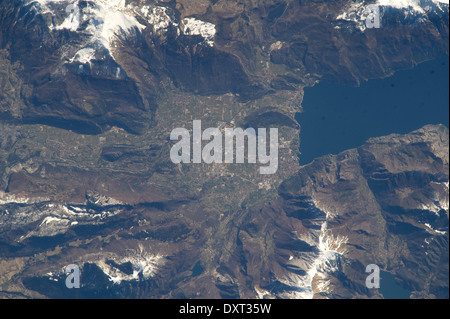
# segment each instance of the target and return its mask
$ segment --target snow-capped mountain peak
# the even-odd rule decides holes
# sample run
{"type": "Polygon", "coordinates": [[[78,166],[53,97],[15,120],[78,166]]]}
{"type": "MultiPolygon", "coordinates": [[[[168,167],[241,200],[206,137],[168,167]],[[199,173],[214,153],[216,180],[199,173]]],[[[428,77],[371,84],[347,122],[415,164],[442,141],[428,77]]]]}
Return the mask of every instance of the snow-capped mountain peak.
{"type": "MultiPolygon", "coordinates": [[[[381,19],[384,13],[388,12],[390,10],[394,10],[401,11],[405,19],[409,17],[417,17],[412,21],[417,22],[424,21],[424,17],[431,12],[443,12],[444,10],[448,11],[449,1],[447,0],[378,0],[374,3],[367,3],[364,1],[358,1],[350,3],[336,18],[337,21],[349,21],[355,23],[357,28],[362,31],[364,31],[368,28],[367,24],[367,20],[372,13],[369,6],[375,7],[379,7],[379,18],[381,19]]],[[[340,28],[339,24],[336,28],[340,28]]]]}
{"type": "Polygon", "coordinates": [[[33,6],[44,18],[47,22],[51,32],[67,31],[80,33],[86,41],[81,45],[77,44],[77,50],[70,49],[66,50],[68,56],[64,56],[63,59],[72,63],[90,64],[93,59],[105,60],[108,56],[115,60],[114,51],[116,42],[122,38],[132,37],[148,28],[154,36],[161,36],[172,26],[177,29],[177,35],[182,34],[186,36],[200,36],[204,39],[203,43],[210,46],[214,46],[214,37],[216,32],[214,24],[193,18],[185,18],[181,23],[175,20],[169,12],[169,8],[162,6],[140,2],[128,2],[124,0],[93,0],[89,1],[69,0],[25,0],[25,4],[33,6]]]}

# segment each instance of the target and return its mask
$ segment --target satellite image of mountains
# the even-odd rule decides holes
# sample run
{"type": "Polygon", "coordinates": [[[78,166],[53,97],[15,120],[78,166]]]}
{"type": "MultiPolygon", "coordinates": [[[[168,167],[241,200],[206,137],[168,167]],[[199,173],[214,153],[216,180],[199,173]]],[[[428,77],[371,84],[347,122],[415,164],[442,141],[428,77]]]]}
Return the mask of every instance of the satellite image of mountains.
{"type": "MultiPolygon", "coordinates": [[[[449,0],[194,0],[0,0],[0,299],[418,299],[449,299],[449,138],[448,106],[449,0]]],[[[197,313],[214,310],[196,308],[197,313]]],[[[180,313],[190,311],[188,304],[180,313]]]]}

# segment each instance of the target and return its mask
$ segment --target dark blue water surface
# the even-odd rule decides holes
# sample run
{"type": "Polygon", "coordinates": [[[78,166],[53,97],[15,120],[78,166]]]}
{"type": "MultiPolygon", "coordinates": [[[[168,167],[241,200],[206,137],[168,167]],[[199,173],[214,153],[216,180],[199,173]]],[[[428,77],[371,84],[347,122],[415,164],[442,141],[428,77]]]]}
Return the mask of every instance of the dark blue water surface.
{"type": "Polygon", "coordinates": [[[306,164],[318,157],[328,154],[336,154],[344,150],[361,146],[368,138],[386,135],[394,133],[407,133],[420,128],[427,124],[443,124],[449,127],[449,58],[447,56],[436,60],[423,63],[411,70],[397,72],[394,76],[380,80],[371,80],[358,87],[353,87],[328,83],[320,83],[314,87],[305,89],[303,104],[304,112],[297,114],[297,121],[301,124],[300,164],[306,164]]]}
{"type": "Polygon", "coordinates": [[[381,277],[380,286],[379,290],[385,299],[409,299],[410,297],[411,291],[408,290],[399,285],[396,281],[396,277],[388,272],[381,271],[381,277]]]}

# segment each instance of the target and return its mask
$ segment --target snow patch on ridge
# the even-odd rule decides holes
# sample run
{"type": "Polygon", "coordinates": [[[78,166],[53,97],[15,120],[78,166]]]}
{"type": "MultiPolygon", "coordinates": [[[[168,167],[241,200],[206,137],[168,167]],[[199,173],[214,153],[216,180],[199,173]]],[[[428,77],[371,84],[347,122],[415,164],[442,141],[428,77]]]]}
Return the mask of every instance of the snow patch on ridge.
{"type": "Polygon", "coordinates": [[[154,276],[161,265],[164,264],[165,258],[164,256],[150,253],[145,251],[141,245],[138,250],[130,252],[127,256],[119,258],[111,258],[118,264],[131,263],[133,272],[130,274],[126,274],[108,263],[106,259],[103,258],[94,262],[107,275],[110,280],[116,284],[119,284],[123,281],[136,281],[141,279],[146,280],[154,276]]]}
{"type": "MultiPolygon", "coordinates": [[[[50,237],[65,233],[73,226],[80,224],[99,224],[109,218],[122,212],[123,208],[119,205],[119,201],[108,198],[108,201],[99,202],[101,207],[100,211],[94,211],[86,205],[65,203],[53,203],[49,198],[24,198],[0,192],[0,232],[6,229],[9,231],[16,228],[22,235],[17,238],[17,242],[21,242],[31,237],[50,237]],[[28,231],[22,232],[23,228],[28,231]]],[[[100,198],[106,198],[105,196],[100,198]]]]}
{"type": "Polygon", "coordinates": [[[146,17],[148,21],[153,27],[154,32],[166,31],[171,24],[176,27],[179,25],[173,21],[168,14],[166,7],[160,7],[158,6],[151,8],[149,6],[145,6],[141,8],[142,14],[146,17]]]}
{"type": "Polygon", "coordinates": [[[415,0],[377,0],[377,5],[384,6],[388,6],[399,9],[406,9],[411,8],[416,11],[420,12],[424,12],[424,8],[426,7],[427,3],[433,3],[438,5],[441,4],[449,4],[449,0],[431,0],[427,1],[415,0]]]}
{"type": "Polygon", "coordinates": [[[32,204],[49,201],[51,199],[47,198],[38,197],[36,198],[26,198],[8,194],[1,191],[0,192],[0,205],[13,204],[32,204]]]}
{"type": "MultiPolygon", "coordinates": [[[[428,12],[438,10],[442,11],[449,6],[449,0],[378,0],[372,5],[376,5],[382,8],[392,8],[402,10],[405,16],[414,16],[416,15],[420,17],[417,21],[424,21],[428,12]]],[[[369,4],[364,1],[357,2],[353,2],[342,12],[336,17],[337,22],[340,20],[354,22],[359,30],[364,31],[367,29],[366,23],[369,13],[366,9],[369,4]]],[[[342,27],[336,26],[337,30],[342,27]]],[[[383,14],[382,11],[379,13],[383,14]]]]}
{"type": "Polygon", "coordinates": [[[307,272],[309,277],[311,290],[314,293],[329,292],[329,275],[327,274],[338,272],[339,268],[337,262],[341,256],[344,256],[347,252],[345,245],[348,241],[348,237],[344,236],[334,236],[327,228],[327,222],[322,224],[318,247],[319,251],[319,255],[316,259],[312,267],[307,272]]]}
{"type": "Polygon", "coordinates": [[[89,63],[95,58],[96,51],[92,48],[84,48],[80,50],[79,50],[72,59],[69,60],[70,63],[77,62],[84,64],[89,63]]]}
{"type": "MultiPolygon", "coordinates": [[[[327,215],[321,220],[315,220],[321,224],[320,230],[311,230],[310,232],[299,235],[295,232],[296,239],[302,241],[315,248],[315,250],[307,254],[293,252],[286,263],[290,269],[305,270],[306,275],[299,275],[298,273],[290,272],[282,278],[276,278],[279,282],[292,288],[288,291],[284,291],[280,294],[276,294],[276,297],[300,299],[312,299],[315,294],[322,293],[328,294],[332,292],[331,287],[330,275],[341,271],[340,266],[340,259],[346,255],[348,251],[345,245],[349,242],[348,236],[334,235],[328,227],[328,222],[337,216],[336,214],[322,208],[316,200],[313,200],[314,206],[327,215]]],[[[258,297],[273,296],[271,291],[267,292],[259,290],[257,291],[258,297]]]]}
{"type": "Polygon", "coordinates": [[[193,18],[184,18],[183,21],[183,33],[187,35],[199,35],[204,38],[206,43],[210,46],[214,46],[214,39],[216,32],[216,28],[214,24],[193,18]]]}
{"type": "Polygon", "coordinates": [[[186,18],[179,24],[170,12],[171,8],[155,5],[130,4],[125,0],[97,0],[85,1],[81,7],[79,0],[24,0],[24,4],[31,4],[48,22],[50,31],[60,31],[65,30],[79,33],[88,39],[75,51],[67,50],[72,52],[70,56],[65,59],[71,63],[76,62],[83,64],[90,63],[95,59],[105,59],[104,50],[114,60],[114,50],[116,41],[123,37],[133,36],[147,28],[152,28],[154,36],[162,36],[167,32],[170,26],[176,27],[177,35],[194,36],[200,35],[204,39],[203,43],[210,46],[214,46],[214,37],[216,33],[216,28],[214,24],[193,18],[186,18]]]}
{"type": "Polygon", "coordinates": [[[426,230],[431,234],[445,235],[447,233],[446,231],[442,231],[434,229],[430,224],[426,223],[424,225],[426,226],[426,230]]]}
{"type": "Polygon", "coordinates": [[[126,0],[95,0],[85,2],[82,7],[79,0],[36,0],[27,2],[35,5],[39,10],[42,15],[49,15],[49,30],[54,31],[68,30],[68,31],[81,33],[88,38],[87,42],[82,47],[73,57],[69,59],[72,62],[89,63],[95,56],[94,51],[100,47],[106,48],[110,56],[114,59],[114,54],[113,50],[115,41],[121,36],[127,36],[137,31],[141,31],[146,27],[136,20],[137,14],[132,6],[126,4],[126,0]],[[65,17],[61,23],[55,22],[55,16],[60,16],[65,17]]]}

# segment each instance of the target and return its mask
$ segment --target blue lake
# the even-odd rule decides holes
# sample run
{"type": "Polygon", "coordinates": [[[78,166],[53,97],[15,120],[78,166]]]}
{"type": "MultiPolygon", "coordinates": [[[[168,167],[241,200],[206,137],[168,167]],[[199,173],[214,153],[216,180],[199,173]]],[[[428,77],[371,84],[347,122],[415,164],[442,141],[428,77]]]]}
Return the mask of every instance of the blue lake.
{"type": "Polygon", "coordinates": [[[407,133],[420,128],[427,124],[443,124],[449,127],[449,58],[447,56],[435,60],[423,63],[411,70],[399,71],[389,78],[365,82],[359,87],[353,87],[322,82],[311,88],[306,88],[303,103],[304,112],[297,114],[296,119],[301,124],[300,162],[303,166],[316,158],[328,154],[336,154],[344,150],[361,146],[368,138],[386,135],[394,133],[407,133]]]}
{"type": "Polygon", "coordinates": [[[380,286],[379,290],[385,299],[409,299],[411,292],[399,285],[396,281],[396,277],[388,272],[382,271],[380,273],[380,286]]]}

